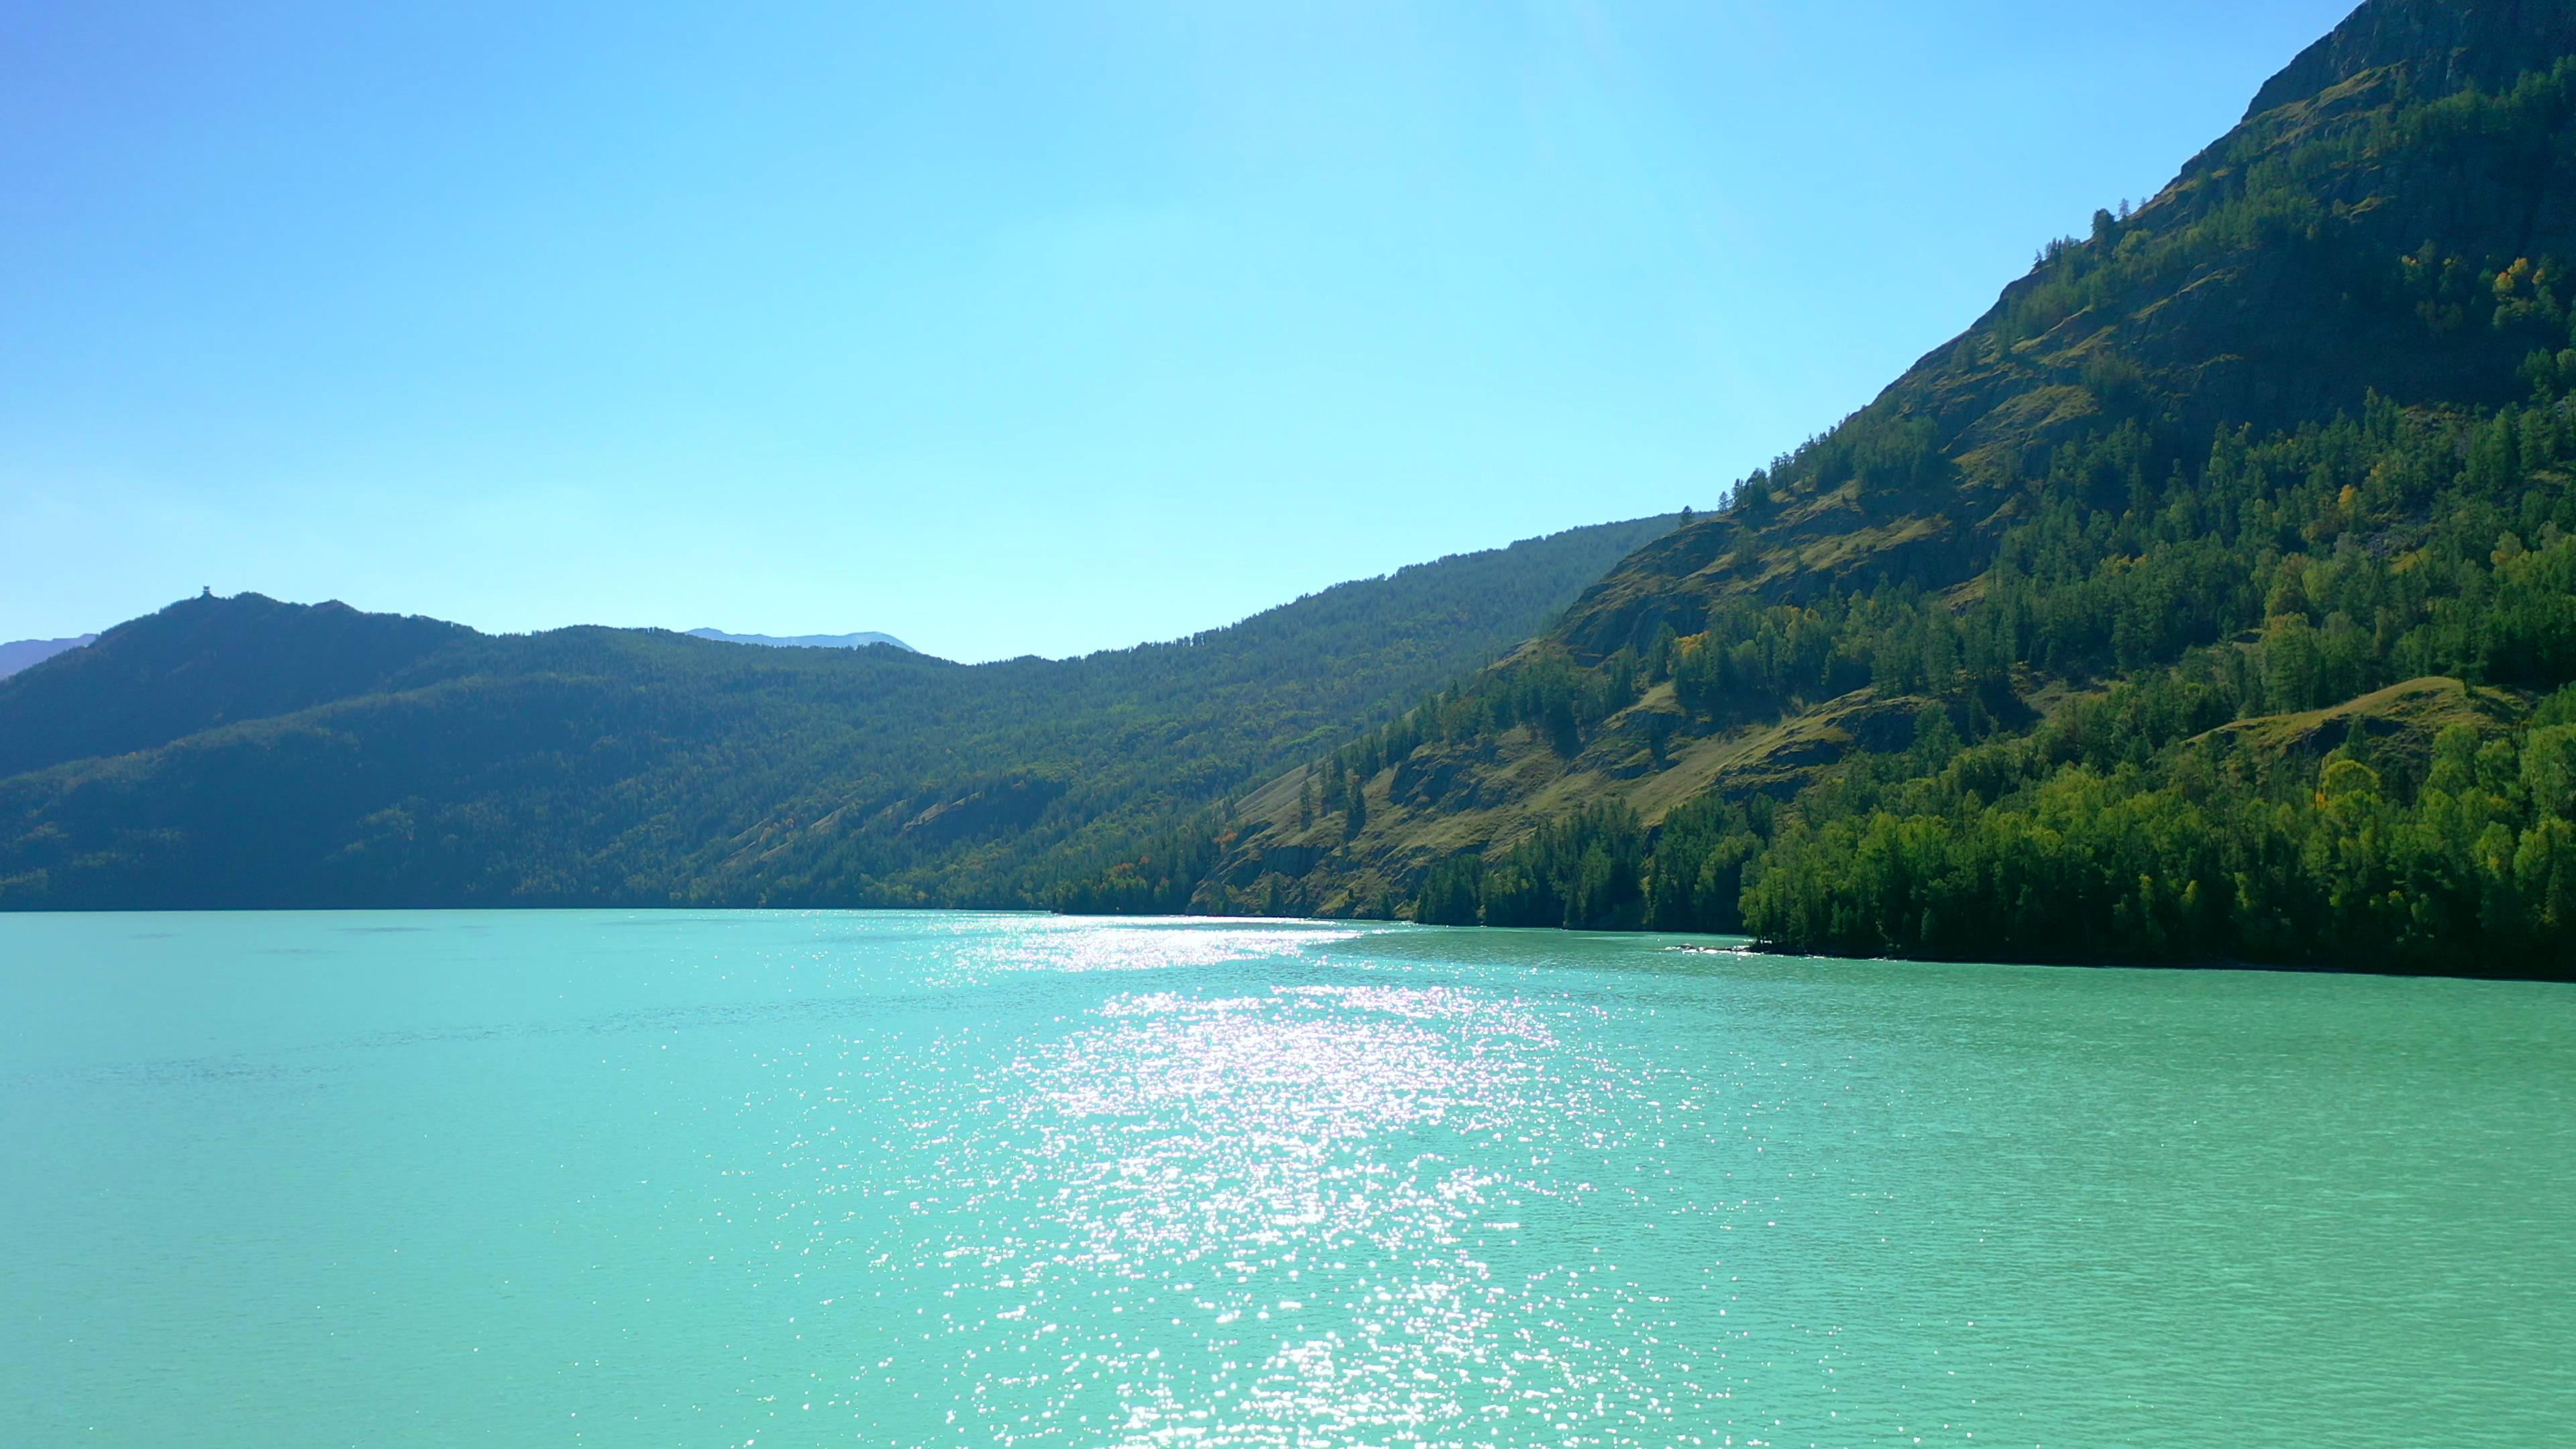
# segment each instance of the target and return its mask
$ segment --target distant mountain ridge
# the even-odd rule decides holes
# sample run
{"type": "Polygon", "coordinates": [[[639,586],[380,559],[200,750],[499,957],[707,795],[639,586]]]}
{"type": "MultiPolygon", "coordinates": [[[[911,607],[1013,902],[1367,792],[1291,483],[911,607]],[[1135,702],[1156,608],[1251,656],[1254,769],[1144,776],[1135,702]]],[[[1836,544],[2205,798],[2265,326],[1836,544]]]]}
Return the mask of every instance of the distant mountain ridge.
{"type": "Polygon", "coordinates": [[[528,905],[931,906],[1044,908],[1075,880],[1438,683],[1475,671],[1542,627],[1604,569],[1677,522],[1669,517],[1577,529],[1330,588],[1218,630],[1078,659],[962,665],[895,648],[751,648],[657,630],[578,629],[494,637],[455,624],[245,596],[191,598],[108,631],[79,655],[0,683],[0,909],[528,905]]]}
{"type": "Polygon", "coordinates": [[[787,648],[860,649],[884,644],[907,652],[917,652],[901,640],[884,633],[867,632],[837,635],[818,635],[783,637],[752,634],[734,634],[710,628],[687,630],[689,636],[713,641],[757,646],[787,648]]]}
{"type": "Polygon", "coordinates": [[[0,679],[4,679],[55,656],[93,643],[99,637],[93,633],[74,638],[45,640],[26,640],[0,643],[0,679]]]}

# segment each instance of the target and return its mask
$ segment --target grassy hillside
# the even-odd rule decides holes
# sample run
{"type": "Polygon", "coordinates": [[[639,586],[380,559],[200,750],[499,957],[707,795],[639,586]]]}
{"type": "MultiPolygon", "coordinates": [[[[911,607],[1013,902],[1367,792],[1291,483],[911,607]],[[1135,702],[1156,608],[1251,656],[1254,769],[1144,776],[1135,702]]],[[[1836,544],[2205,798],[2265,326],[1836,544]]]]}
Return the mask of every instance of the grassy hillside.
{"type": "Polygon", "coordinates": [[[2259,960],[2356,967],[2576,975],[2576,590],[2576,277],[2576,4],[2375,0],[2266,87],[2249,116],[2143,207],[2051,245],[1985,316],[1842,425],[1744,481],[1727,510],[1648,544],[1513,658],[1162,842],[1157,860],[1107,872],[1066,897],[1079,906],[1396,915],[1433,921],[1750,931],[1797,950],[2045,960],[2259,960]]]}
{"type": "Polygon", "coordinates": [[[1178,821],[1525,640],[1621,557],[1674,524],[1670,518],[1582,529],[1334,588],[1221,630],[1085,659],[961,666],[897,650],[774,650],[655,632],[583,629],[498,639],[443,623],[245,597],[189,599],[0,685],[0,907],[25,908],[661,903],[1033,906],[1178,821]]]}

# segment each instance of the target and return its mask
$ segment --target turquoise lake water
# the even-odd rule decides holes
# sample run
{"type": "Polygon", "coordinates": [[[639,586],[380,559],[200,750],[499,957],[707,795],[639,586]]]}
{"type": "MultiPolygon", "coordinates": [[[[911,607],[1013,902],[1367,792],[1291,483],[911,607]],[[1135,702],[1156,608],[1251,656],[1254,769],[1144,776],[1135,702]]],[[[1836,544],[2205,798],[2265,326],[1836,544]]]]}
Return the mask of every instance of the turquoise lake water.
{"type": "Polygon", "coordinates": [[[0,1445],[62,1445],[1555,1445],[2518,1446],[2560,1442],[2576,1416],[2576,989],[2388,979],[1838,963],[1682,952],[1657,937],[951,915],[463,913],[0,917],[0,1445]]]}

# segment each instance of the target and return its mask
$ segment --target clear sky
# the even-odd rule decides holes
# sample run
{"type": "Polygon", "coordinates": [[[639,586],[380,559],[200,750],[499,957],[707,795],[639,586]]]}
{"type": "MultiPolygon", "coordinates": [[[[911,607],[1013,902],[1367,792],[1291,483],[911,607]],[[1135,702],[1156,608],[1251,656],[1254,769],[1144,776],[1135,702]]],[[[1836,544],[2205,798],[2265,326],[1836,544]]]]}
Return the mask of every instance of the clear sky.
{"type": "Polygon", "coordinates": [[[790,634],[880,629],[956,659],[1085,652],[1214,626],[1337,581],[1560,528],[1714,502],[1733,479],[1845,414],[1983,310],[2049,236],[2081,230],[2095,207],[2150,194],[2237,118],[2259,83],[2350,8],[2343,0],[1697,0],[1370,0],[763,4],[36,0],[0,17],[0,639],[88,632],[210,585],[521,630],[587,622],[790,634]]]}

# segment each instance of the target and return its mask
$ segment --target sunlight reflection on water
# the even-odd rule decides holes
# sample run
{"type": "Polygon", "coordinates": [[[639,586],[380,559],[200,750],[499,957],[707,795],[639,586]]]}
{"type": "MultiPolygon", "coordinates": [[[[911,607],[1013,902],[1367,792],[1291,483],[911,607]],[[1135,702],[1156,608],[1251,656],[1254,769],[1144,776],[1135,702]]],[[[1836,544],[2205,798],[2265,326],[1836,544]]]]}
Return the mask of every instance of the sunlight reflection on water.
{"type": "MultiPolygon", "coordinates": [[[[1132,1443],[1283,1444],[1471,1432],[1471,1385],[1551,1362],[1547,1350],[1509,1352],[1487,1341],[1500,1297],[1491,1266],[1465,1241],[1502,1178],[1434,1149],[1528,1110],[1535,1053],[1554,1045],[1546,1025],[1519,999],[1451,988],[1300,986],[1242,998],[1128,994],[1101,1005],[1103,1021],[1026,1064],[1042,1160],[1065,1186],[1049,1209],[1068,1246],[1055,1263],[1129,1291],[1183,1274],[1164,1298],[1146,1292],[1140,1309],[1168,1317],[1176,1351],[1125,1366],[1120,1432],[1132,1443]]],[[[1507,1403],[1486,1405],[1481,1417],[1510,1414],[1507,1403]]]]}
{"type": "Polygon", "coordinates": [[[1362,940],[1363,932],[1354,928],[1282,923],[1247,927],[1185,920],[1133,925],[1049,919],[1011,918],[1012,928],[1002,933],[961,923],[956,929],[953,963],[967,971],[1081,972],[1163,970],[1302,956],[1322,947],[1362,940]]]}

